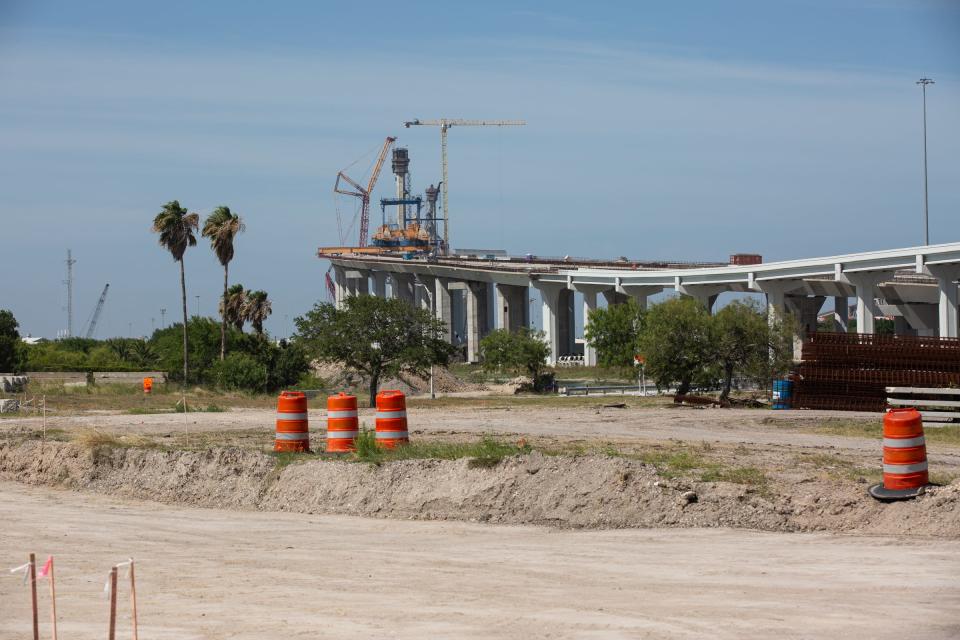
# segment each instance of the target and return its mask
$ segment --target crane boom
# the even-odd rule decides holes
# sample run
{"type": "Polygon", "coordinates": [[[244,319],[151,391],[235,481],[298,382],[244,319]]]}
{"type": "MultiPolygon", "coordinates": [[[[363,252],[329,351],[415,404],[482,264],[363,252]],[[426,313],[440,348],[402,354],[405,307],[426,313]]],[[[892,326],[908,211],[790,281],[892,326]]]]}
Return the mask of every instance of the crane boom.
{"type": "Polygon", "coordinates": [[[391,145],[395,142],[396,138],[387,136],[372,172],[366,188],[362,186],[348,176],[342,171],[338,172],[334,188],[335,193],[357,197],[361,198],[360,236],[359,241],[359,247],[366,247],[368,242],[370,195],[374,188],[379,176],[387,154],[391,145]],[[342,180],[355,190],[350,190],[340,186],[342,180]]]}
{"type": "Polygon", "coordinates": [[[85,336],[88,339],[92,338],[94,332],[104,305],[106,296],[110,285],[108,282],[105,286],[99,299],[87,330],[85,336]]]}
{"type": "Polygon", "coordinates": [[[498,120],[454,119],[441,118],[424,120],[416,119],[404,122],[406,128],[413,126],[436,126],[440,127],[441,139],[442,178],[441,186],[442,192],[444,227],[444,250],[449,252],[449,221],[448,198],[448,174],[447,151],[447,131],[454,126],[523,126],[527,123],[522,120],[498,120]]]}

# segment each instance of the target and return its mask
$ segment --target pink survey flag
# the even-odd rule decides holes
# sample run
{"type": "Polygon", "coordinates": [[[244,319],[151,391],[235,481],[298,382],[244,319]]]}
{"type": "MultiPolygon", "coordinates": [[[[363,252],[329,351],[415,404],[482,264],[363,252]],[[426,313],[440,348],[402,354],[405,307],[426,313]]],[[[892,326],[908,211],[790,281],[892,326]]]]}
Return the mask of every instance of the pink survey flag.
{"type": "Polygon", "coordinates": [[[45,564],[40,571],[38,575],[38,579],[48,576],[52,568],[53,556],[49,556],[45,564]]]}

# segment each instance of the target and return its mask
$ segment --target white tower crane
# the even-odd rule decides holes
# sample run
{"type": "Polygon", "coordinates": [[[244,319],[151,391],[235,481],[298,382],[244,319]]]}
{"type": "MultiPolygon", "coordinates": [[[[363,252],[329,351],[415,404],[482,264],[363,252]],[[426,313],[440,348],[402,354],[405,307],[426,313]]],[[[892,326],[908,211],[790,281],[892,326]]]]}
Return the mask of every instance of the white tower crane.
{"type": "Polygon", "coordinates": [[[474,120],[441,118],[432,120],[422,120],[416,119],[403,123],[406,128],[413,126],[440,126],[441,140],[442,172],[442,181],[441,185],[443,205],[444,231],[444,251],[449,252],[449,221],[448,196],[447,131],[454,126],[523,126],[527,122],[520,120],[474,120]]]}

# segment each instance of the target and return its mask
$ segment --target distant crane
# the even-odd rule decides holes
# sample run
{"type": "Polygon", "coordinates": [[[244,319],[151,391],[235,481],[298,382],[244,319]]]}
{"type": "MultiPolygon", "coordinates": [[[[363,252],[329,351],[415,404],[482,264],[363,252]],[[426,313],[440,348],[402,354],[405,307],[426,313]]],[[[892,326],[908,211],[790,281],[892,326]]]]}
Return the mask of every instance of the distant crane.
{"type": "Polygon", "coordinates": [[[433,120],[422,120],[416,119],[403,123],[406,128],[413,126],[440,126],[441,140],[442,170],[442,192],[444,227],[444,249],[449,252],[449,226],[448,193],[447,132],[450,127],[457,126],[523,126],[527,122],[520,120],[471,120],[442,118],[433,120]]]}
{"type": "Polygon", "coordinates": [[[362,186],[345,174],[344,170],[338,171],[334,189],[335,193],[354,196],[361,199],[360,232],[359,247],[366,247],[368,242],[369,226],[370,195],[374,188],[391,145],[395,142],[396,137],[387,137],[373,169],[366,188],[362,186]],[[341,187],[341,181],[346,182],[353,190],[341,187]]]}
{"type": "Polygon", "coordinates": [[[105,302],[105,299],[110,285],[106,284],[96,306],[85,334],[85,338],[90,339],[93,335],[105,302]]]}

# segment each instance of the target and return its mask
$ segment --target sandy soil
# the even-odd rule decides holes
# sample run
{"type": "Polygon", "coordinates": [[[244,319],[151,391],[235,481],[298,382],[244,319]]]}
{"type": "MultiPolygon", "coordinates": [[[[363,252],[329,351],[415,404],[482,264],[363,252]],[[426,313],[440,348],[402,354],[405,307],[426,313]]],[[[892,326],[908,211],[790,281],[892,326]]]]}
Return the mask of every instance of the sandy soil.
{"type": "MultiPolygon", "coordinates": [[[[624,438],[667,439],[774,444],[802,444],[852,447],[875,446],[875,442],[864,443],[850,438],[799,433],[796,429],[815,425],[826,419],[879,422],[882,418],[872,413],[817,411],[791,411],[779,412],[751,409],[717,409],[684,407],[638,408],[564,407],[559,398],[556,406],[478,407],[413,407],[408,409],[410,429],[432,432],[494,433],[620,439],[624,438]]],[[[259,409],[233,409],[223,413],[192,413],[187,415],[163,414],[134,415],[111,412],[85,412],[72,415],[56,415],[48,418],[48,427],[66,429],[93,427],[109,430],[160,433],[184,429],[197,430],[223,430],[273,427],[275,411],[259,409]]],[[[40,418],[9,418],[0,422],[0,429],[21,425],[36,428],[40,423],[40,418]]],[[[323,429],[325,422],[325,411],[311,410],[309,415],[312,429],[323,429]]],[[[372,427],[374,422],[374,411],[364,407],[360,412],[361,421],[372,427]]],[[[611,396],[610,403],[616,403],[619,399],[611,396]]]]}
{"type": "MultiPolygon", "coordinates": [[[[904,638],[946,639],[960,636],[960,597],[955,588],[960,570],[960,542],[812,534],[776,534],[723,530],[561,531],[539,528],[191,509],[0,483],[0,555],[8,567],[20,564],[28,551],[57,556],[61,638],[101,638],[106,632],[107,604],[101,592],[110,564],[136,557],[141,638],[564,638],[568,637],[745,638],[904,638]]],[[[9,576],[0,580],[0,638],[23,638],[29,634],[29,590],[9,576]]],[[[128,635],[127,589],[121,593],[120,638],[128,635]]],[[[42,635],[49,625],[45,589],[41,589],[42,635]]]]}

